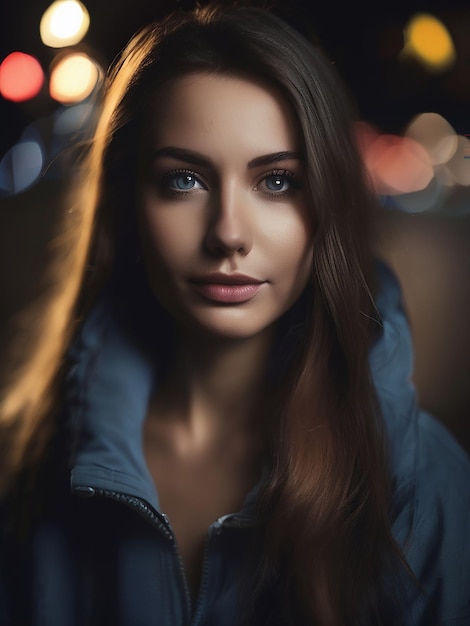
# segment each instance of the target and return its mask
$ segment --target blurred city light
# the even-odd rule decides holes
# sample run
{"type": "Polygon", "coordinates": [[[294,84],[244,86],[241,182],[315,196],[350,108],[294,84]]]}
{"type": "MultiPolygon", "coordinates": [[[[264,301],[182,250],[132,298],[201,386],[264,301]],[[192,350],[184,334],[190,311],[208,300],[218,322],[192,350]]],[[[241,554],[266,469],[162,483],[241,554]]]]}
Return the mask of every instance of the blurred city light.
{"type": "Polygon", "coordinates": [[[36,182],[42,170],[44,162],[43,153],[43,148],[38,141],[21,141],[12,147],[5,155],[0,162],[0,195],[9,195],[18,193],[26,189],[36,182]]]}
{"type": "Polygon", "coordinates": [[[8,55],[3,61],[0,66],[0,94],[6,99],[16,102],[22,102],[34,98],[40,91],[44,82],[44,73],[39,62],[34,56],[16,51],[8,55]]]}
{"type": "Polygon", "coordinates": [[[448,188],[443,185],[436,177],[433,177],[429,184],[424,189],[417,191],[393,196],[395,206],[401,210],[410,213],[422,213],[431,211],[438,207],[445,208],[448,195],[448,188]]]}
{"type": "Polygon", "coordinates": [[[97,65],[90,57],[83,53],[71,53],[63,57],[52,67],[50,76],[49,89],[51,97],[57,101],[66,104],[70,104],[78,102],[84,99],[90,95],[98,84],[100,77],[100,71],[97,65]]]}
{"type": "Polygon", "coordinates": [[[457,135],[455,131],[445,118],[436,113],[423,113],[414,117],[405,130],[405,135],[419,142],[427,151],[434,165],[443,164],[447,162],[456,153],[458,142],[457,135]]]}
{"type": "Polygon", "coordinates": [[[400,137],[395,135],[383,134],[369,144],[365,153],[365,163],[372,177],[375,189],[379,193],[408,193],[418,191],[427,187],[433,177],[434,172],[431,161],[427,152],[418,142],[406,137],[400,137]]]}
{"type": "Polygon", "coordinates": [[[59,137],[71,135],[76,135],[78,132],[86,130],[88,126],[92,123],[95,112],[95,106],[90,102],[84,102],[71,106],[65,107],[60,109],[54,114],[52,131],[54,135],[59,137]]]}
{"type": "Polygon", "coordinates": [[[470,186],[470,135],[459,135],[443,116],[433,112],[417,114],[409,123],[402,136],[384,133],[366,121],[355,122],[355,130],[360,151],[373,188],[383,205],[411,213],[438,212],[455,215],[470,213],[470,204],[461,191],[470,186]]]}
{"type": "Polygon", "coordinates": [[[40,26],[40,33],[41,39],[45,45],[56,48],[74,45],[80,42],[88,31],[90,20],[89,14],[85,6],[77,0],[56,0],[44,13],[41,19],[40,26]]]}
{"type": "Polygon", "coordinates": [[[405,27],[404,34],[405,45],[401,53],[402,58],[413,57],[420,61],[429,70],[441,71],[446,69],[452,65],[456,58],[456,51],[451,37],[447,29],[443,23],[431,14],[424,13],[420,13],[413,16],[405,27]]]}
{"type": "Polygon", "coordinates": [[[470,162],[466,159],[466,155],[468,155],[470,150],[470,139],[464,136],[459,135],[457,138],[458,140],[456,151],[450,160],[445,164],[455,184],[466,186],[470,186],[470,162]]]}

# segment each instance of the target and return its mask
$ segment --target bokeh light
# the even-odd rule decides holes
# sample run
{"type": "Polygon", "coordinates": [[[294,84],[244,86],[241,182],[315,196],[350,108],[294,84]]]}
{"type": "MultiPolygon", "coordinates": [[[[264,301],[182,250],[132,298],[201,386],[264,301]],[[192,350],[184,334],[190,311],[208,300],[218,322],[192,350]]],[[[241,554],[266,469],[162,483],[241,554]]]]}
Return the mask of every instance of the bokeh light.
{"type": "Polygon", "coordinates": [[[464,154],[464,158],[466,159],[470,159],[470,134],[465,134],[464,136],[468,141],[468,143],[466,145],[466,150],[464,154]]]}
{"type": "Polygon", "coordinates": [[[470,213],[468,200],[461,190],[470,187],[470,135],[459,135],[443,116],[434,112],[416,114],[411,120],[402,135],[395,135],[384,133],[367,121],[355,121],[354,126],[359,148],[372,186],[382,205],[411,213],[434,212],[458,215],[470,213]]]}
{"type": "Polygon", "coordinates": [[[402,211],[414,214],[428,212],[433,210],[437,207],[445,207],[449,188],[444,185],[434,176],[429,184],[424,188],[418,191],[407,193],[403,193],[394,197],[396,206],[402,211]]]}
{"type": "Polygon", "coordinates": [[[395,194],[416,192],[427,187],[432,179],[434,174],[432,163],[427,151],[417,142],[407,137],[403,137],[387,134],[382,134],[368,145],[364,154],[365,163],[370,173],[375,190],[379,193],[395,194]]]}
{"type": "Polygon", "coordinates": [[[83,53],[72,53],[66,55],[55,64],[51,70],[49,85],[50,94],[52,98],[64,104],[70,104],[78,102],[86,98],[92,93],[99,81],[100,75],[100,71],[96,63],[87,55],[83,53]]]}
{"type": "Polygon", "coordinates": [[[63,136],[75,134],[80,131],[83,131],[92,123],[95,111],[94,103],[88,102],[82,103],[60,109],[54,114],[53,131],[54,135],[63,136]]]}
{"type": "Polygon", "coordinates": [[[470,139],[465,136],[459,135],[456,151],[450,160],[446,164],[449,172],[455,183],[459,185],[466,186],[470,186],[470,161],[466,157],[470,152],[470,139]]]}
{"type": "Polygon", "coordinates": [[[402,57],[412,56],[418,60],[430,70],[434,70],[441,71],[446,69],[454,63],[456,58],[456,51],[451,37],[445,25],[433,15],[426,13],[420,13],[413,16],[405,27],[404,34],[405,45],[401,53],[402,57]]]}
{"type": "Polygon", "coordinates": [[[55,48],[74,45],[81,41],[88,31],[90,20],[89,14],[85,6],[77,0],[57,0],[45,11],[41,19],[40,26],[40,33],[41,39],[45,45],[55,48]]]}
{"type": "Polygon", "coordinates": [[[420,143],[427,151],[434,165],[443,164],[447,162],[456,152],[458,141],[456,132],[446,119],[442,116],[436,113],[429,112],[420,114],[414,117],[408,125],[405,131],[406,136],[420,143]]]}
{"type": "Polygon", "coordinates": [[[0,93],[6,99],[16,102],[21,102],[29,100],[35,97],[40,91],[44,82],[44,73],[38,60],[32,56],[19,51],[15,51],[8,55],[3,61],[0,66],[0,93]]]}
{"type": "Polygon", "coordinates": [[[12,147],[5,155],[0,162],[0,185],[3,193],[9,194],[15,194],[25,190],[36,182],[41,173],[44,162],[43,148],[38,141],[21,141],[12,147]]]}

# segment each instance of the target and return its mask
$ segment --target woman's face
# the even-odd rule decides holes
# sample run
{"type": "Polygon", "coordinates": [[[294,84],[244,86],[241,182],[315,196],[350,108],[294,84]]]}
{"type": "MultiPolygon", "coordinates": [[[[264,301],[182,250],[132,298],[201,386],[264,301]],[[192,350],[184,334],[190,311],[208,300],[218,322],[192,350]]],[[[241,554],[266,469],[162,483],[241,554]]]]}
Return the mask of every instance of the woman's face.
{"type": "Polygon", "coordinates": [[[138,220],[144,260],[151,287],[159,300],[177,322],[187,330],[234,338],[248,338],[267,330],[293,305],[304,289],[311,271],[312,255],[311,210],[308,203],[300,138],[294,117],[285,100],[273,88],[239,77],[197,73],[178,78],[168,84],[154,97],[148,111],[141,143],[137,191],[138,220]]]}

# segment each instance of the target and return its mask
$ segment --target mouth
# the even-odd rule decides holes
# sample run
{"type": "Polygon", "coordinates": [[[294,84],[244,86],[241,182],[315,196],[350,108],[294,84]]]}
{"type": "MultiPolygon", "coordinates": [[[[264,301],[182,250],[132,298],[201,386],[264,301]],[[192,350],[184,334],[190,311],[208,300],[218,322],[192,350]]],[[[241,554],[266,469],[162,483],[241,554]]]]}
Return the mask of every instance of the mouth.
{"type": "Polygon", "coordinates": [[[259,285],[266,281],[259,280],[253,277],[246,275],[237,273],[231,274],[226,274],[218,272],[192,278],[191,282],[198,284],[207,284],[230,285],[259,285]]]}
{"type": "Polygon", "coordinates": [[[215,273],[195,278],[191,280],[195,290],[207,300],[218,303],[229,304],[238,304],[247,302],[253,298],[262,288],[266,281],[262,281],[246,275],[240,274],[230,274],[215,273]]]}

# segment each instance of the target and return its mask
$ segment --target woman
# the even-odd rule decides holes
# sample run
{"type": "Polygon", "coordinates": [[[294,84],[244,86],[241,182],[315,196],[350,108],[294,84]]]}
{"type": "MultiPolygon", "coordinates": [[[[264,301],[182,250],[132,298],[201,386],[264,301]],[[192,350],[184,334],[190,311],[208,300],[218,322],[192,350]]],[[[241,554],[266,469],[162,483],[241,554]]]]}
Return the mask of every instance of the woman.
{"type": "Polygon", "coordinates": [[[447,433],[417,408],[411,384],[409,336],[396,281],[384,265],[372,259],[367,223],[374,204],[358,157],[343,89],[324,55],[272,14],[255,8],[209,8],[175,15],[136,34],[112,73],[93,142],[85,162],[81,199],[73,208],[74,221],[64,237],[61,264],[34,354],[11,381],[3,406],[6,473],[10,473],[6,538],[2,549],[3,623],[66,624],[399,624],[468,623],[470,567],[465,537],[469,522],[468,459],[447,433]]]}

